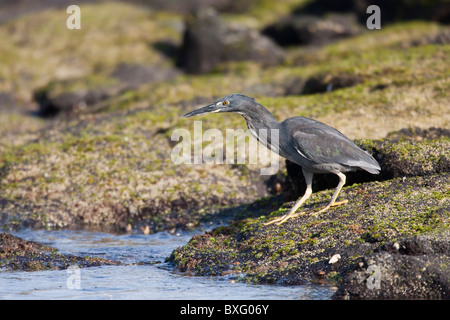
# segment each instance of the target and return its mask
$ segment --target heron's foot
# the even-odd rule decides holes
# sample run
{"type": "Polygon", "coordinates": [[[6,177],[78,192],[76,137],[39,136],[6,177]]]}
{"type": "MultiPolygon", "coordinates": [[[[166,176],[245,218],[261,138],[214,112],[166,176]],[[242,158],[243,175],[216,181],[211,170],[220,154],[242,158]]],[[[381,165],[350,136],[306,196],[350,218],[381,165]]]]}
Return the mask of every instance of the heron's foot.
{"type": "Polygon", "coordinates": [[[298,217],[305,214],[311,214],[316,215],[320,213],[324,212],[330,208],[330,207],[339,206],[348,203],[348,200],[342,200],[344,201],[335,202],[331,204],[329,204],[322,209],[316,212],[309,211],[295,212],[290,211],[290,212],[285,215],[281,216],[282,217],[275,218],[263,224],[265,226],[273,224],[281,225],[282,224],[290,219],[298,217]]]}
{"type": "Polygon", "coordinates": [[[303,211],[301,212],[296,212],[298,213],[292,212],[291,214],[291,212],[287,214],[277,218],[275,218],[266,223],[264,223],[265,227],[267,225],[275,224],[279,225],[285,222],[290,219],[295,218],[302,215],[308,213],[303,211]]]}
{"type": "Polygon", "coordinates": [[[348,203],[348,200],[346,199],[338,202],[334,202],[332,205],[331,203],[331,207],[338,206],[348,203]]]}
{"type": "Polygon", "coordinates": [[[296,212],[290,212],[285,215],[281,216],[282,217],[275,218],[263,224],[265,226],[273,224],[281,225],[282,224],[290,219],[298,217],[305,214],[311,214],[316,215],[320,213],[324,212],[330,208],[331,207],[339,206],[348,203],[348,200],[342,200],[344,201],[335,202],[331,204],[329,204],[322,209],[316,212],[309,211],[305,211],[294,213],[296,212]]]}
{"type": "Polygon", "coordinates": [[[336,202],[329,204],[322,209],[316,212],[311,213],[314,215],[318,215],[316,214],[322,213],[326,211],[331,207],[339,206],[344,204],[348,203],[348,200],[341,200],[343,201],[336,202]]]}

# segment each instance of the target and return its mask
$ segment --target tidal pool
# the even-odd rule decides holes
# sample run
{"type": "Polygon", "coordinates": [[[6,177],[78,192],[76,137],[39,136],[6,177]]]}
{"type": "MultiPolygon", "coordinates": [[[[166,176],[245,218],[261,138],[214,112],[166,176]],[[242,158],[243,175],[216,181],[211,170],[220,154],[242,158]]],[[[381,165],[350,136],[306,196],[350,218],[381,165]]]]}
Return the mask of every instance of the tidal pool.
{"type": "Polygon", "coordinates": [[[57,248],[62,253],[80,256],[93,256],[121,262],[123,264],[85,268],[72,267],[66,270],[24,271],[0,271],[0,299],[110,299],[199,300],[205,299],[212,300],[282,300],[329,299],[334,291],[330,286],[312,284],[299,286],[255,285],[231,281],[230,277],[195,277],[179,273],[169,264],[164,261],[174,249],[187,243],[193,235],[205,232],[201,230],[188,232],[181,231],[176,234],[161,232],[152,235],[136,234],[125,234],[121,235],[99,232],[64,230],[53,231],[43,230],[24,230],[12,234],[27,240],[31,240],[57,248]]]}

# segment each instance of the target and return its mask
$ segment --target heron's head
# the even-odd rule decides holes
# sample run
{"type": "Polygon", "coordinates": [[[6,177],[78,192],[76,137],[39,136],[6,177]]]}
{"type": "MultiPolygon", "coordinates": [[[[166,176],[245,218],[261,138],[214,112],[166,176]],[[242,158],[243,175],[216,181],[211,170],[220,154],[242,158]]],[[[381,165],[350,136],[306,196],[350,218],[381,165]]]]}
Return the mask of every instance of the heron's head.
{"type": "Polygon", "coordinates": [[[245,95],[234,93],[218,100],[213,103],[209,105],[190,112],[182,116],[185,118],[211,113],[226,112],[232,112],[242,114],[246,114],[251,106],[255,105],[256,103],[254,99],[245,95]]]}

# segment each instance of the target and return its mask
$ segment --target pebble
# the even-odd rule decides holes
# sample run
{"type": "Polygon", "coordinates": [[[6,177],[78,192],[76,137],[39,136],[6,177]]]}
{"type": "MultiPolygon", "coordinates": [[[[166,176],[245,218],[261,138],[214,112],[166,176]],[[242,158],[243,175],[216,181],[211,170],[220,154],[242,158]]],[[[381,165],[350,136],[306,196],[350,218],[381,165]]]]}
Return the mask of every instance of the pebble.
{"type": "Polygon", "coordinates": [[[329,264],[333,264],[339,261],[341,258],[340,254],[337,254],[333,255],[329,261],[329,264]]]}

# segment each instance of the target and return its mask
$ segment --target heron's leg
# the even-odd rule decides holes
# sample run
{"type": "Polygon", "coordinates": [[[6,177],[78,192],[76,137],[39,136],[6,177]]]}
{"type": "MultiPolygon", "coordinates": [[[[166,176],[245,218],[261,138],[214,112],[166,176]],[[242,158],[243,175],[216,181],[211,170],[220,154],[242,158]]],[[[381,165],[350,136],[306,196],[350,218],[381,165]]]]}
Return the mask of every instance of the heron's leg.
{"type": "Polygon", "coordinates": [[[311,196],[312,192],[312,185],[313,173],[303,170],[303,173],[305,178],[306,186],[307,184],[306,189],[304,194],[294,205],[287,214],[281,217],[272,220],[264,224],[265,225],[269,225],[275,223],[279,224],[283,223],[289,219],[296,217],[304,213],[304,212],[295,213],[299,207],[303,205],[306,200],[311,196]]]}
{"type": "Polygon", "coordinates": [[[319,211],[314,213],[314,214],[318,214],[323,212],[327,210],[331,207],[334,206],[338,206],[344,204],[348,202],[348,200],[344,200],[339,202],[336,202],[336,200],[342,188],[346,182],[346,177],[343,173],[339,172],[335,174],[337,174],[340,180],[338,185],[332,197],[330,202],[324,208],[319,211]]]}

